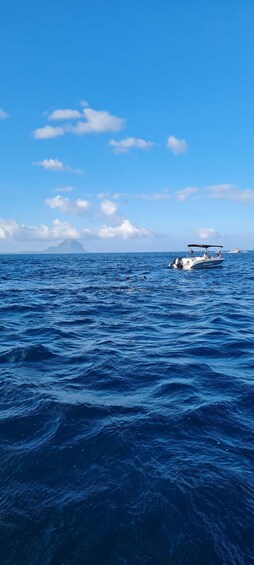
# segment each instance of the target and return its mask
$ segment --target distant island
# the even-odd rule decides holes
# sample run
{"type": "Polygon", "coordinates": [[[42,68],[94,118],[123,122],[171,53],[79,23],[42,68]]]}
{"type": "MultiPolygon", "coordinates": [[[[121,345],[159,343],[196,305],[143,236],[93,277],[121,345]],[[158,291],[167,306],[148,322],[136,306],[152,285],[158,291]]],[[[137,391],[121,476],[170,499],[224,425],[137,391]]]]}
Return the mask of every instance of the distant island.
{"type": "Polygon", "coordinates": [[[86,252],[82,244],[79,242],[73,239],[67,239],[62,242],[59,245],[50,247],[47,249],[43,251],[41,251],[41,253],[48,254],[56,254],[77,253],[84,253],[86,252]]]}

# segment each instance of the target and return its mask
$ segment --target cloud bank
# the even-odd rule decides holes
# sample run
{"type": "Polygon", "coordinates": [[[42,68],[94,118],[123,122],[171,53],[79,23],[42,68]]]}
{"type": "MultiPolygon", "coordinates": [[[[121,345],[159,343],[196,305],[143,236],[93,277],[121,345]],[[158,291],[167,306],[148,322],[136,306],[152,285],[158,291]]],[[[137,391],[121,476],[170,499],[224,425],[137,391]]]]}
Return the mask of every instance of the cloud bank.
{"type": "Polygon", "coordinates": [[[43,240],[58,240],[70,238],[77,238],[79,234],[76,228],[72,226],[67,222],[62,222],[57,219],[55,219],[51,228],[43,224],[36,226],[25,225],[13,220],[0,219],[0,240],[4,240],[9,239],[18,241],[43,240]]]}
{"type": "Polygon", "coordinates": [[[154,233],[145,228],[140,228],[132,224],[130,220],[123,218],[118,226],[108,226],[104,225],[97,229],[84,228],[78,229],[67,222],[62,222],[58,219],[55,219],[51,227],[44,224],[37,226],[31,226],[20,223],[12,219],[0,219],[0,240],[27,241],[47,241],[69,239],[67,238],[76,239],[121,239],[126,240],[132,238],[153,237],[154,233]]]}

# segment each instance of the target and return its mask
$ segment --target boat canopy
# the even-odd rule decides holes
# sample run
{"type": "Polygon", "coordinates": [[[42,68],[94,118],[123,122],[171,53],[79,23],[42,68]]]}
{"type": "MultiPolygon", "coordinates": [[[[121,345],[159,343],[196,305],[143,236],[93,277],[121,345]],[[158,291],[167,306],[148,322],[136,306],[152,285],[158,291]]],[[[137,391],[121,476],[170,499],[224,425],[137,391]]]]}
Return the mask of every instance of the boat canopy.
{"type": "Polygon", "coordinates": [[[218,245],[202,244],[188,244],[189,249],[190,248],[195,247],[207,249],[208,248],[212,248],[210,247],[215,248],[213,247],[223,248],[223,246],[222,245],[218,245]]]}

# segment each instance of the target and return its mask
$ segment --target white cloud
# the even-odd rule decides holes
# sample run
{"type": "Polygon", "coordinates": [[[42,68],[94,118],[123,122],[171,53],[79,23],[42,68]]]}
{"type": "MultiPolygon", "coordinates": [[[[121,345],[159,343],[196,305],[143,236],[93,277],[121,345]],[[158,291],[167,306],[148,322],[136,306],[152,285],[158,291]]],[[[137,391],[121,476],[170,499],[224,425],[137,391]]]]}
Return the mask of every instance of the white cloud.
{"type": "Polygon", "coordinates": [[[118,200],[127,196],[127,193],[122,193],[118,192],[111,194],[108,192],[101,192],[97,194],[97,198],[100,200],[111,198],[114,200],[118,200]]]}
{"type": "MultiPolygon", "coordinates": [[[[131,223],[130,219],[119,217],[117,225],[103,225],[102,227],[94,229],[86,228],[81,229],[79,236],[79,238],[90,239],[100,239],[104,240],[111,239],[121,239],[126,240],[132,238],[132,239],[146,237],[154,237],[154,233],[150,230],[146,228],[140,228],[131,223]]],[[[113,210],[112,211],[112,215],[114,215],[113,210]]]]}
{"type": "Polygon", "coordinates": [[[35,162],[32,164],[40,166],[47,170],[56,171],[60,172],[65,171],[71,172],[76,174],[80,174],[83,172],[77,169],[71,169],[70,167],[66,166],[60,161],[57,159],[44,159],[43,161],[35,162]]]}
{"type": "Polygon", "coordinates": [[[154,144],[153,142],[147,141],[146,141],[142,139],[131,137],[127,137],[127,138],[120,141],[112,140],[109,143],[110,146],[114,148],[114,152],[117,153],[125,153],[129,152],[131,148],[146,150],[150,149],[154,144]]]}
{"type": "Polygon", "coordinates": [[[81,100],[80,103],[81,106],[84,107],[89,107],[89,103],[86,101],[85,100],[81,100]]]}
{"type": "Polygon", "coordinates": [[[130,238],[145,237],[153,237],[153,233],[149,230],[145,228],[139,228],[132,224],[129,219],[122,219],[121,224],[115,227],[109,226],[104,226],[99,230],[98,234],[101,239],[110,239],[118,237],[125,240],[130,238]]]}
{"type": "Polygon", "coordinates": [[[229,184],[219,184],[217,185],[213,185],[206,187],[187,187],[175,193],[176,198],[181,201],[184,201],[188,198],[194,196],[195,199],[201,199],[205,198],[212,199],[222,199],[243,202],[254,202],[254,189],[238,189],[235,185],[229,184]]]}
{"type": "Polygon", "coordinates": [[[148,194],[150,193],[144,194],[140,194],[136,195],[137,198],[141,198],[145,200],[167,200],[171,198],[171,196],[169,193],[168,189],[164,189],[161,191],[156,193],[148,194]]]}
{"type": "Polygon", "coordinates": [[[187,142],[183,139],[179,139],[172,135],[168,137],[167,142],[167,147],[170,151],[176,155],[186,153],[188,146],[187,142]]]}
{"type": "Polygon", "coordinates": [[[75,135],[79,135],[93,133],[116,132],[120,130],[125,126],[126,120],[113,115],[106,111],[97,111],[87,106],[86,102],[80,103],[83,107],[82,112],[71,109],[58,109],[51,113],[48,117],[49,120],[74,120],[79,119],[79,121],[74,125],[70,123],[60,127],[54,127],[47,125],[41,128],[34,130],[33,135],[36,139],[45,139],[54,138],[65,135],[65,133],[71,133],[75,135]]]}
{"type": "Polygon", "coordinates": [[[97,194],[97,198],[100,200],[108,198],[110,195],[110,193],[108,192],[101,192],[97,194]]]}
{"type": "Polygon", "coordinates": [[[36,129],[33,133],[33,137],[37,139],[46,139],[55,138],[61,136],[63,136],[65,132],[63,128],[61,127],[53,127],[49,125],[36,129]]]}
{"type": "Polygon", "coordinates": [[[79,236],[78,230],[67,222],[62,222],[57,219],[53,221],[53,227],[49,232],[50,238],[53,234],[54,239],[78,238],[79,236]]]}
{"type": "Polygon", "coordinates": [[[38,226],[31,226],[22,224],[14,220],[10,220],[0,219],[0,240],[12,239],[17,241],[42,240],[58,240],[70,238],[78,238],[79,235],[77,230],[67,222],[62,222],[57,219],[53,221],[53,226],[50,228],[42,223],[38,226]]]}
{"type": "Polygon", "coordinates": [[[112,115],[107,111],[97,111],[90,108],[84,108],[83,113],[87,121],[80,121],[74,126],[69,126],[68,131],[74,134],[83,135],[81,134],[96,133],[102,133],[112,131],[118,131],[122,129],[125,125],[125,120],[112,115]]]}
{"type": "Polygon", "coordinates": [[[121,219],[120,224],[114,227],[105,225],[98,229],[83,228],[79,230],[67,222],[62,222],[56,218],[50,228],[44,224],[36,226],[25,225],[13,220],[0,219],[0,240],[29,241],[37,241],[41,240],[45,241],[60,240],[71,238],[78,239],[112,239],[117,238],[125,240],[132,238],[153,237],[154,233],[145,228],[138,228],[127,219],[121,219]]]}
{"type": "Polygon", "coordinates": [[[235,185],[227,184],[222,184],[220,185],[216,185],[209,187],[206,189],[209,197],[215,199],[221,199],[223,198],[228,200],[232,200],[246,202],[254,202],[254,189],[238,189],[235,185]]]}
{"type": "Polygon", "coordinates": [[[199,228],[197,231],[197,235],[202,239],[208,240],[213,239],[219,239],[223,237],[220,233],[212,228],[199,228]]]}
{"type": "Polygon", "coordinates": [[[14,220],[10,220],[0,219],[0,239],[11,239],[17,230],[19,224],[14,220]]]}
{"type": "MultiPolygon", "coordinates": [[[[159,192],[151,193],[144,193],[133,195],[133,197],[145,200],[168,200],[174,197],[183,202],[190,198],[201,199],[205,198],[212,199],[223,199],[244,202],[254,202],[254,189],[240,189],[231,184],[219,184],[206,187],[189,186],[174,193],[170,193],[167,187],[159,192]]],[[[127,193],[116,193],[102,192],[97,194],[97,198],[101,200],[112,198],[114,200],[126,197],[127,193]]],[[[132,197],[129,193],[128,198],[132,197]]]]}
{"type": "Polygon", "coordinates": [[[3,120],[9,117],[7,113],[1,108],[0,109],[0,120],[3,120]]]}
{"type": "Polygon", "coordinates": [[[112,194],[112,198],[115,200],[120,200],[118,199],[125,198],[127,195],[127,193],[115,192],[117,193],[112,194]]]}
{"type": "Polygon", "coordinates": [[[224,195],[233,191],[237,189],[236,188],[235,185],[229,184],[220,184],[216,185],[213,185],[206,187],[205,188],[206,191],[210,191],[212,193],[220,195],[224,195]]]}
{"type": "Polygon", "coordinates": [[[107,216],[111,216],[115,214],[117,211],[117,205],[113,202],[109,200],[103,200],[105,201],[101,202],[100,209],[103,214],[107,216]]]}
{"type": "Polygon", "coordinates": [[[62,162],[57,159],[44,159],[44,160],[32,164],[40,166],[47,170],[60,171],[64,171],[69,170],[62,162]]]}
{"type": "Polygon", "coordinates": [[[62,193],[71,192],[75,189],[71,186],[65,186],[67,187],[62,187],[53,189],[53,192],[59,192],[57,193],[61,192],[62,193]]]}
{"type": "Polygon", "coordinates": [[[115,192],[117,193],[103,192],[99,193],[95,196],[100,200],[106,200],[111,198],[112,200],[116,200],[125,199],[126,197],[131,198],[137,198],[145,200],[167,200],[172,198],[172,196],[167,188],[165,188],[159,192],[151,193],[152,194],[146,193],[136,194],[132,195],[127,193],[115,192]]]}
{"type": "Polygon", "coordinates": [[[78,110],[66,109],[58,109],[54,111],[48,116],[48,120],[58,120],[77,119],[83,116],[82,115],[78,110]]]}
{"type": "Polygon", "coordinates": [[[254,202],[254,190],[252,189],[247,189],[243,190],[238,190],[231,194],[233,200],[236,200],[244,202],[254,202]]]}
{"type": "Polygon", "coordinates": [[[186,188],[176,192],[176,198],[181,201],[185,201],[187,198],[193,194],[197,193],[200,190],[196,187],[186,187],[186,188]]]}
{"type": "Polygon", "coordinates": [[[53,198],[45,200],[45,204],[49,206],[53,209],[59,209],[62,213],[69,214],[74,216],[81,215],[87,215],[87,214],[91,207],[91,205],[88,201],[79,199],[75,200],[77,201],[72,201],[68,198],[59,195],[53,198]]]}

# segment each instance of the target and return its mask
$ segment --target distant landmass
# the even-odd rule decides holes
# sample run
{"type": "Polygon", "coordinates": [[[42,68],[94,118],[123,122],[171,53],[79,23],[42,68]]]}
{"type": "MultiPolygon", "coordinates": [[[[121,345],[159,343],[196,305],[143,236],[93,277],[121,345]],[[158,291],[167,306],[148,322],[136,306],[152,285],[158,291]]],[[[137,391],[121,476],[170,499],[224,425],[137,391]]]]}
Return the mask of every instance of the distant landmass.
{"type": "Polygon", "coordinates": [[[73,239],[67,239],[62,242],[59,245],[50,247],[47,249],[41,252],[42,253],[54,254],[54,253],[58,254],[73,253],[85,253],[86,251],[81,243],[73,239]]]}

